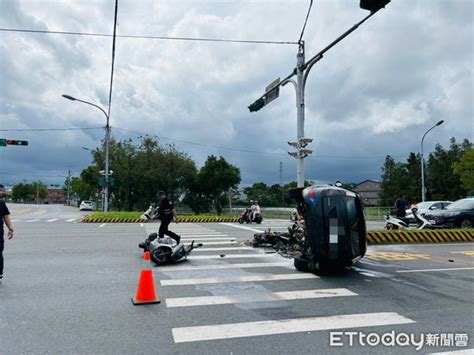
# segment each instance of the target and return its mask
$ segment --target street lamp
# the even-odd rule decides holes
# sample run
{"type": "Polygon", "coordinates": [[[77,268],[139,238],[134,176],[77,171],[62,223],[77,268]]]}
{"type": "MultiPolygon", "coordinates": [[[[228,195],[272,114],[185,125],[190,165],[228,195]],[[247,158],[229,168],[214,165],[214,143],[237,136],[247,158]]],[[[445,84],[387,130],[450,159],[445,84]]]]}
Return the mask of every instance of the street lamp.
{"type": "Polygon", "coordinates": [[[104,177],[105,175],[104,192],[104,212],[108,212],[109,185],[109,148],[110,132],[109,117],[107,113],[99,106],[93,103],[86,101],[78,99],[69,95],[64,95],[61,96],[72,101],[78,101],[88,105],[93,106],[99,109],[104,114],[106,118],[105,135],[105,172],[104,177]]]}
{"type": "Polygon", "coordinates": [[[305,88],[308,76],[311,69],[318,61],[322,59],[325,53],[350,34],[366,21],[391,1],[389,0],[360,0],[360,8],[370,11],[370,14],[354,25],[313,57],[309,61],[305,61],[305,52],[304,41],[300,40],[298,49],[296,66],[291,73],[282,80],[277,79],[267,86],[265,93],[254,102],[248,106],[249,112],[255,112],[261,109],[279,96],[279,88],[289,83],[293,84],[296,92],[297,126],[297,142],[289,142],[289,144],[298,150],[289,154],[297,159],[297,187],[304,187],[304,159],[312,152],[308,150],[304,151],[302,150],[313,140],[304,136],[305,106],[305,88]],[[292,78],[296,75],[296,80],[292,78]]]}
{"type": "Polygon", "coordinates": [[[426,198],[425,178],[424,175],[424,157],[423,144],[425,136],[432,130],[436,127],[439,126],[444,123],[444,120],[440,120],[433,126],[425,132],[422,138],[421,143],[421,175],[422,185],[421,190],[422,188],[422,202],[424,202],[426,198]]]}

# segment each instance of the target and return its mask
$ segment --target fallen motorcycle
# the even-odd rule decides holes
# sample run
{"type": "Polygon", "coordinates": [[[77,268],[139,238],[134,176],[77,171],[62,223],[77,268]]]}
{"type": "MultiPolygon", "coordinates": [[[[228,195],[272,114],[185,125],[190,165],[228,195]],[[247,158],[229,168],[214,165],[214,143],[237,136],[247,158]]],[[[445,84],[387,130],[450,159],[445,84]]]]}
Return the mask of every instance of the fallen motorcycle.
{"type": "Polygon", "coordinates": [[[140,219],[151,221],[152,220],[158,219],[159,213],[159,208],[154,206],[152,203],[148,208],[140,217],[140,219]]]}
{"type": "Polygon", "coordinates": [[[146,251],[150,252],[150,258],[155,264],[160,265],[175,263],[184,259],[185,260],[192,250],[197,248],[202,247],[202,243],[194,245],[194,241],[189,245],[179,244],[173,239],[167,236],[159,238],[157,233],[151,233],[145,241],[139,244],[139,248],[143,249],[146,251]]]}

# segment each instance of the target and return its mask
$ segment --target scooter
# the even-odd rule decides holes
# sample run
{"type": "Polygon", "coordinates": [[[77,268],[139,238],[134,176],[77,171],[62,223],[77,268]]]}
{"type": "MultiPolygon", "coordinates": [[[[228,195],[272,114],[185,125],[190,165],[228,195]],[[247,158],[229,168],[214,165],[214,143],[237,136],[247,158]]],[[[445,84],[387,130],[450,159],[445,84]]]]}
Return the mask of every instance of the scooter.
{"type": "Polygon", "coordinates": [[[203,246],[202,242],[195,245],[193,240],[190,245],[179,244],[173,239],[167,236],[159,238],[157,233],[151,233],[144,242],[139,244],[139,247],[150,253],[150,258],[155,264],[160,265],[175,263],[183,259],[186,259],[192,250],[203,246]]]}
{"type": "Polygon", "coordinates": [[[392,216],[387,214],[385,218],[386,223],[385,228],[387,230],[412,230],[433,229],[437,229],[441,227],[437,225],[434,225],[428,221],[425,217],[418,213],[418,208],[412,208],[411,210],[416,221],[416,226],[411,227],[409,224],[407,219],[399,217],[392,216]]]}
{"type": "Polygon", "coordinates": [[[148,208],[140,217],[140,219],[151,221],[150,220],[158,219],[159,214],[158,211],[158,207],[155,207],[153,204],[148,207],[148,208]]]}
{"type": "Polygon", "coordinates": [[[263,218],[261,214],[260,213],[256,213],[254,216],[252,210],[249,208],[245,208],[245,209],[240,217],[239,216],[238,222],[241,224],[246,223],[250,223],[254,222],[258,224],[261,224],[263,220],[263,218]]]}

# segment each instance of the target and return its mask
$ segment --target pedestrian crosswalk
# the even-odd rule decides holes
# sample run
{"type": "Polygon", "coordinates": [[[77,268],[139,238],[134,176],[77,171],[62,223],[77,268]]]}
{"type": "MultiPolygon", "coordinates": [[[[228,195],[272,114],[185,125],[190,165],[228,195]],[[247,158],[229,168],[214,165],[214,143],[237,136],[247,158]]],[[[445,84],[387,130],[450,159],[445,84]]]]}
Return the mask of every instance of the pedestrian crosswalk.
{"type": "MultiPolygon", "coordinates": [[[[310,332],[355,328],[390,326],[415,323],[413,320],[390,310],[365,313],[334,314],[330,315],[317,313],[302,317],[297,315],[291,318],[272,317],[269,313],[243,313],[233,322],[222,323],[222,319],[234,319],[235,310],[246,305],[252,309],[261,309],[282,306],[289,307],[288,314],[292,315],[296,313],[292,307],[298,308],[298,302],[314,302],[316,311],[320,302],[344,302],[344,299],[356,299],[360,297],[358,293],[344,287],[331,287],[315,274],[297,272],[291,259],[286,259],[275,253],[269,253],[243,245],[239,239],[228,232],[220,232],[201,225],[177,225],[172,228],[174,232],[182,236],[182,241],[186,244],[193,240],[204,244],[201,248],[194,250],[186,262],[154,269],[160,284],[160,290],[163,303],[170,312],[182,312],[188,309],[206,309],[206,317],[198,318],[181,313],[176,313],[176,322],[171,325],[169,330],[176,344],[266,336],[310,332]]],[[[145,230],[149,233],[156,231],[156,226],[146,225],[145,230]]]]}
{"type": "Polygon", "coordinates": [[[81,218],[13,218],[12,221],[14,223],[77,223],[81,221],[81,218]]]}

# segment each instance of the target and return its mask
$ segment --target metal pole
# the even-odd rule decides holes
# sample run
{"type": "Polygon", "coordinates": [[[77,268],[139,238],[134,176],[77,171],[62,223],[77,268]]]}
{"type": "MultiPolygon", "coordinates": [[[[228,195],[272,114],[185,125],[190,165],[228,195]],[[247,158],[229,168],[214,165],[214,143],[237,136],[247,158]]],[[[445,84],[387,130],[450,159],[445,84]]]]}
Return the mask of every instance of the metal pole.
{"type": "Polygon", "coordinates": [[[422,198],[422,202],[425,202],[426,197],[425,194],[425,186],[424,167],[424,159],[423,144],[424,138],[426,134],[425,134],[422,139],[421,144],[421,180],[422,198]]]}
{"type": "Polygon", "coordinates": [[[70,206],[70,193],[71,177],[71,172],[69,168],[68,171],[68,178],[67,195],[67,206],[70,206]]]}
{"type": "Polygon", "coordinates": [[[109,143],[110,135],[109,118],[107,114],[106,136],[105,139],[105,171],[104,192],[104,212],[108,212],[109,187],[109,143]]]}
{"type": "Polygon", "coordinates": [[[422,193],[422,202],[424,202],[426,198],[426,189],[425,185],[424,168],[424,156],[423,145],[425,137],[431,130],[438,126],[439,126],[444,123],[444,120],[440,120],[433,126],[425,132],[422,138],[421,143],[421,171],[422,187],[421,185],[422,193]]]}
{"type": "MultiPolygon", "coordinates": [[[[296,91],[297,105],[297,142],[300,142],[304,137],[304,124],[305,114],[304,91],[304,72],[305,62],[304,47],[304,43],[302,42],[299,47],[297,58],[297,79],[296,91]]],[[[297,159],[297,187],[304,187],[304,158],[301,152],[301,149],[299,149],[297,159]]]]}

